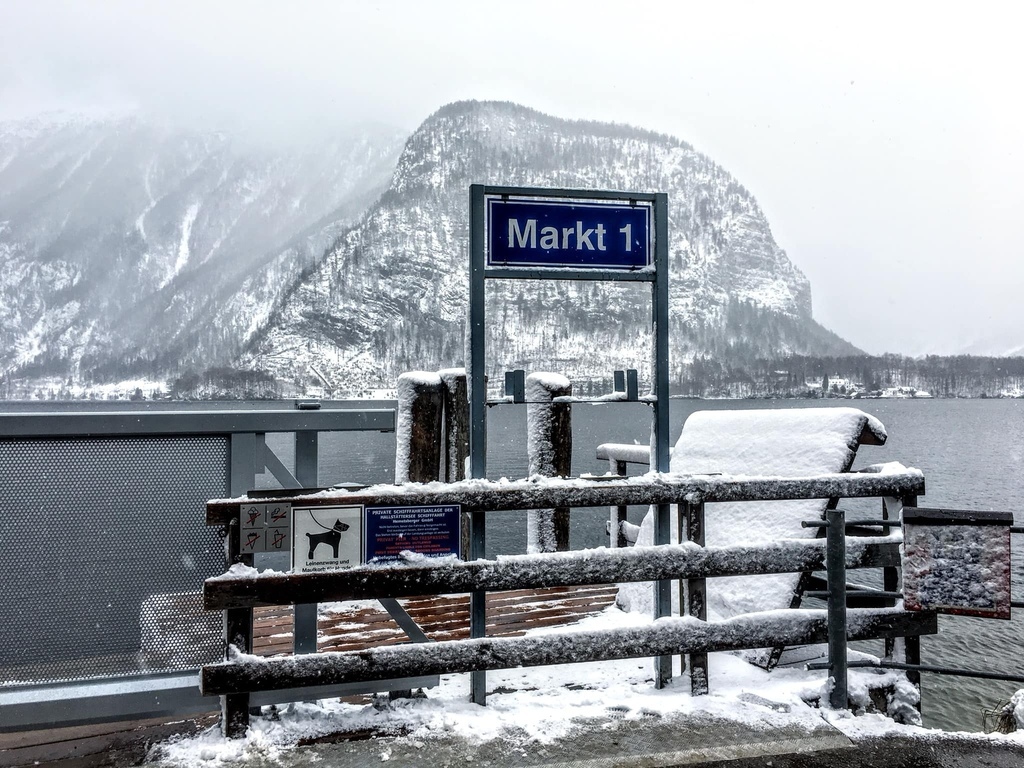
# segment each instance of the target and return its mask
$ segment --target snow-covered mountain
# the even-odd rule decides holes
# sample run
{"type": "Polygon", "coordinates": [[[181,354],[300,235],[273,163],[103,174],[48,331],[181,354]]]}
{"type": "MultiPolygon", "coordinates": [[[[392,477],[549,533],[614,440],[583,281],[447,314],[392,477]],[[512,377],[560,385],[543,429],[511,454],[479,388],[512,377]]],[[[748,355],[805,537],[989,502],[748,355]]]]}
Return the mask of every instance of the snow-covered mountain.
{"type": "Polygon", "coordinates": [[[1024,343],[1020,343],[1020,335],[1017,328],[1004,328],[999,331],[991,333],[984,337],[975,339],[971,343],[960,346],[959,354],[982,356],[1009,357],[1015,357],[1024,356],[1024,343]]]}
{"type": "Polygon", "coordinates": [[[57,115],[0,124],[0,376],[24,378],[58,377],[84,382],[139,376],[170,377],[186,369],[230,364],[262,325],[279,298],[386,187],[405,136],[392,129],[366,128],[308,148],[271,149],[247,144],[220,133],[193,133],[156,126],[136,116],[100,118],[57,115]]]}
{"type": "MultiPolygon", "coordinates": [[[[467,300],[468,190],[470,183],[668,192],[670,202],[671,368],[677,383],[713,358],[714,364],[738,367],[791,352],[814,355],[856,354],[858,350],[812,321],[809,282],[780,249],[756,200],[725,170],[678,139],[620,125],[560,120],[510,103],[460,102],[441,108],[404,142],[396,130],[362,129],[304,149],[256,146],[221,133],[186,132],[157,126],[137,116],[103,118],[49,117],[0,125],[0,385],[16,396],[40,380],[86,384],[135,378],[197,380],[191,373],[226,367],[270,374],[287,394],[313,387],[339,397],[392,386],[401,371],[463,364],[467,300]]],[[[649,368],[649,287],[642,285],[546,281],[489,283],[489,362],[493,376],[510,367],[556,370],[577,379],[606,377],[617,367],[649,368]]]]}
{"type": "MultiPolygon", "coordinates": [[[[405,144],[389,188],[358,225],[349,230],[296,284],[242,359],[242,364],[269,371],[296,384],[326,382],[336,396],[391,385],[403,370],[462,364],[467,303],[468,191],[470,183],[665,192],[669,193],[671,358],[673,380],[681,380],[695,357],[710,354],[723,361],[785,354],[856,354],[858,350],[812,321],[810,284],[774,241],[768,222],[753,196],[720,166],[677,139],[619,125],[561,120],[510,103],[460,102],[446,106],[426,120],[405,144]]],[[[488,361],[492,377],[512,367],[558,371],[575,378],[601,377],[620,367],[650,368],[648,286],[558,281],[490,281],[489,291],[488,361]]]]}

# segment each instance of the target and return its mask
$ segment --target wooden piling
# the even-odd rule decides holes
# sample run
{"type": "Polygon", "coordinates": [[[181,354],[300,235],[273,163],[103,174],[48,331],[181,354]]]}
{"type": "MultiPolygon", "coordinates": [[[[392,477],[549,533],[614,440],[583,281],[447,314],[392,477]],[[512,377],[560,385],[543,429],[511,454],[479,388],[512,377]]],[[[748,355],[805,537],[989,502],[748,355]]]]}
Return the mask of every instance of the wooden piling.
{"type": "MultiPolygon", "coordinates": [[[[442,384],[444,423],[444,482],[451,483],[466,479],[469,450],[469,405],[467,375],[465,369],[443,369],[439,373],[442,384]]],[[[469,559],[470,523],[470,513],[463,513],[461,517],[461,540],[463,544],[463,559],[469,559]]]]}
{"type": "Polygon", "coordinates": [[[400,375],[398,381],[398,423],[396,435],[396,455],[395,482],[400,484],[407,482],[433,482],[440,478],[442,408],[443,404],[442,380],[438,374],[430,372],[411,372],[400,375]]]}
{"type": "MultiPolygon", "coordinates": [[[[552,477],[568,477],[571,472],[572,435],[571,428],[571,405],[567,403],[553,403],[553,398],[571,396],[571,382],[561,374],[535,373],[526,377],[526,384],[529,473],[552,477]]],[[[528,553],[569,550],[569,507],[560,507],[546,510],[532,510],[528,511],[527,544],[528,553]]]]}
{"type": "Polygon", "coordinates": [[[450,483],[466,479],[466,463],[469,453],[469,409],[467,375],[465,369],[444,369],[439,372],[442,388],[444,419],[444,481],[450,483]]]}

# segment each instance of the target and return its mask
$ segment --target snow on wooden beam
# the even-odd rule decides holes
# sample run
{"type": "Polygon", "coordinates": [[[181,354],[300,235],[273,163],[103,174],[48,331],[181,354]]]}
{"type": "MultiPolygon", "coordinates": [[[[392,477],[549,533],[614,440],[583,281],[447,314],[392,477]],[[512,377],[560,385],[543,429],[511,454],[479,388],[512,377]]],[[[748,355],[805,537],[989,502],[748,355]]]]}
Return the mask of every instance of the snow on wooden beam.
{"type": "Polygon", "coordinates": [[[246,503],[300,503],[304,506],[364,505],[369,506],[423,506],[461,504],[464,512],[532,509],[558,507],[587,507],[714,502],[728,502],[867,497],[899,497],[923,495],[925,490],[924,475],[918,470],[902,468],[898,471],[823,474],[797,478],[713,475],[678,475],[659,473],[614,480],[535,478],[510,482],[475,479],[448,484],[436,483],[374,486],[355,492],[329,490],[307,495],[267,496],[210,501],[207,505],[207,525],[225,525],[238,514],[240,506],[246,503]]]}
{"type": "MultiPolygon", "coordinates": [[[[573,552],[510,556],[494,561],[448,561],[440,563],[357,567],[345,570],[308,574],[258,573],[255,569],[235,568],[223,575],[206,580],[204,587],[204,608],[210,610],[359,599],[538,588],[592,584],[811,571],[824,568],[825,540],[790,540],[756,547],[702,548],[692,543],[638,548],[581,550],[573,552]]],[[[847,568],[885,567],[899,565],[898,543],[891,540],[849,538],[847,545],[847,568]]]]}
{"type": "MultiPolygon", "coordinates": [[[[302,686],[366,682],[410,675],[431,675],[678,654],[703,651],[716,652],[824,642],[826,638],[827,612],[802,610],[747,614],[722,622],[703,622],[691,617],[665,618],[643,627],[550,634],[532,637],[482,639],[380,647],[358,652],[313,654],[270,659],[238,654],[231,661],[204,666],[201,671],[201,691],[208,696],[277,690],[302,686]]],[[[851,610],[848,614],[850,640],[937,633],[937,619],[935,613],[910,613],[895,609],[884,610],[851,610]]]]}

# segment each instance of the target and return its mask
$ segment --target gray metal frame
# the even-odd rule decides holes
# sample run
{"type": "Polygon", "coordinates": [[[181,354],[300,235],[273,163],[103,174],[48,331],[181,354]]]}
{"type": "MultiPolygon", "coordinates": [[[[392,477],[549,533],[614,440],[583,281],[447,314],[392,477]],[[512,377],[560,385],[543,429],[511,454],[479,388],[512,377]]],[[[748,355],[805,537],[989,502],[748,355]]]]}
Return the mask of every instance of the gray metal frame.
{"type": "MultiPolygon", "coordinates": [[[[887,520],[857,520],[845,521],[845,513],[840,510],[828,510],[825,522],[805,521],[804,527],[824,527],[827,532],[827,566],[828,588],[824,593],[817,591],[805,592],[806,596],[826,599],[829,619],[828,630],[829,658],[827,662],[815,662],[805,665],[808,670],[829,670],[833,676],[833,686],[829,695],[830,705],[833,709],[846,708],[848,703],[848,668],[874,668],[906,671],[910,680],[920,686],[920,672],[1022,683],[1024,676],[984,670],[973,670],[943,665],[898,662],[890,658],[849,660],[847,656],[847,592],[845,556],[847,526],[876,525],[888,532],[887,520]]],[[[1011,534],[1024,534],[1024,527],[1012,526],[1013,512],[962,510],[918,509],[907,506],[901,514],[903,524],[914,518],[931,518],[933,524],[988,524],[1007,525],[1011,534]]],[[[903,600],[903,593],[896,591],[869,590],[873,596],[903,600]]],[[[1024,601],[1011,601],[1011,608],[1024,608],[1024,601]]],[[[914,650],[910,655],[916,658],[920,655],[914,650]]]]}
{"type": "Polygon", "coordinates": [[[345,431],[395,431],[394,409],[328,410],[216,410],[158,411],[147,411],[0,413],[0,439],[27,437],[119,436],[184,435],[228,435],[238,433],[345,431]]]}
{"type": "MultiPolygon", "coordinates": [[[[652,305],[651,322],[654,338],[652,369],[653,402],[652,446],[653,470],[669,472],[668,300],[668,198],[666,193],[647,193],[506,187],[474,184],[470,188],[470,313],[468,330],[470,395],[470,478],[486,478],[485,280],[491,279],[582,280],[648,282],[652,283],[652,305]],[[654,270],[581,269],[530,267],[487,267],[485,258],[486,238],[485,198],[494,195],[548,199],[634,201],[653,205],[654,247],[654,270]]],[[[485,553],[484,512],[474,512],[471,516],[470,559],[483,558],[485,553]]],[[[483,637],[485,629],[484,593],[471,594],[470,637],[483,637]]],[[[654,530],[654,544],[670,543],[671,508],[668,504],[657,505],[654,530]]],[[[655,617],[671,615],[671,581],[655,582],[655,617]]],[[[671,657],[662,656],[655,661],[655,684],[659,689],[670,681],[672,674],[671,657]]],[[[486,672],[473,672],[471,680],[471,701],[486,704],[486,672]]]]}
{"type": "MultiPolygon", "coordinates": [[[[318,470],[318,433],[324,431],[395,431],[395,409],[332,409],[174,410],[170,405],[167,410],[40,412],[0,413],[0,440],[82,437],[195,436],[223,436],[229,439],[230,462],[228,484],[232,496],[241,496],[255,487],[257,474],[268,469],[283,486],[316,487],[318,470]],[[266,432],[295,432],[295,471],[293,475],[264,442],[266,432]]],[[[31,684],[0,688],[0,732],[164,716],[175,716],[212,711],[217,707],[199,693],[197,672],[183,672],[90,679],[76,682],[31,684]]],[[[295,607],[295,646],[298,653],[316,651],[316,604],[295,607]]],[[[310,697],[311,693],[336,696],[368,691],[367,686],[331,686],[330,690],[294,692],[294,699],[310,697]]],[[[431,684],[431,678],[388,681],[386,688],[407,689],[431,684]]],[[[254,705],[293,700],[289,691],[283,698],[276,694],[254,699],[254,705]]]]}

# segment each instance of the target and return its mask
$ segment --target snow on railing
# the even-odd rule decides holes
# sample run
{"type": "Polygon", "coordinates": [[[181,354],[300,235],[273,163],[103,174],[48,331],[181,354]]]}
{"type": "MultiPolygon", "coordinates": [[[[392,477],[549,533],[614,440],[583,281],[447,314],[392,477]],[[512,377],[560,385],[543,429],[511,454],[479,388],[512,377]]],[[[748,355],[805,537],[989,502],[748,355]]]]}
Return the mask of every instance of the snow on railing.
{"type": "Polygon", "coordinates": [[[464,512],[532,509],[558,506],[595,507],[614,505],[635,505],[844,498],[923,496],[925,485],[924,476],[918,469],[890,467],[891,471],[864,473],[827,473],[805,477],[768,477],[745,475],[693,475],[651,472],[641,476],[606,480],[549,478],[537,476],[520,480],[496,480],[474,479],[451,483],[407,483],[399,485],[375,485],[356,491],[333,489],[278,497],[265,493],[258,498],[241,497],[211,500],[207,505],[207,525],[225,525],[236,515],[240,504],[286,502],[312,507],[345,505],[384,506],[390,505],[421,506],[460,504],[464,512]]]}
{"type": "MultiPolygon", "coordinates": [[[[611,659],[755,648],[823,640],[828,633],[823,612],[801,610],[753,614],[724,621],[703,621],[696,617],[663,618],[642,629],[546,634],[542,637],[491,638],[265,659],[250,656],[252,606],[369,598],[390,599],[400,596],[579,585],[585,583],[642,582],[821,569],[825,554],[821,541],[806,540],[751,547],[708,548],[691,544],[546,553],[464,562],[454,559],[365,566],[320,574],[261,574],[240,564],[204,585],[206,608],[225,610],[225,639],[230,652],[227,661],[202,668],[202,692],[223,697],[225,735],[243,735],[248,722],[249,694],[312,685],[385,680],[412,674],[449,673],[611,659]]],[[[535,477],[518,481],[467,480],[456,483],[409,483],[392,486],[379,485],[353,492],[340,490],[258,499],[258,503],[288,502],[305,506],[427,506],[457,504],[465,511],[500,514],[503,510],[643,504],[678,504],[689,507],[707,502],[852,497],[915,497],[924,491],[924,476],[917,470],[889,467],[885,472],[826,474],[802,478],[656,474],[609,480],[564,479],[535,477]]],[[[937,632],[934,613],[912,615],[892,608],[851,612],[850,637],[894,637],[937,632]]],[[[848,567],[893,567],[898,561],[898,535],[851,542],[844,564],[848,567]]],[[[209,502],[207,522],[236,532],[241,506],[251,501],[244,497],[209,502]]],[[[706,681],[700,681],[699,692],[706,692],[706,681]]]]}

